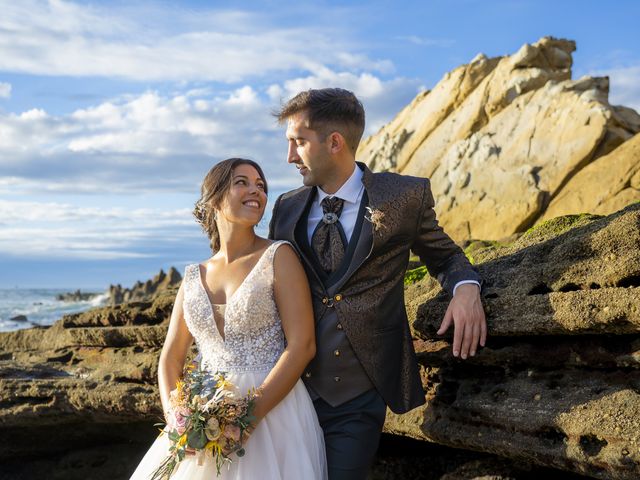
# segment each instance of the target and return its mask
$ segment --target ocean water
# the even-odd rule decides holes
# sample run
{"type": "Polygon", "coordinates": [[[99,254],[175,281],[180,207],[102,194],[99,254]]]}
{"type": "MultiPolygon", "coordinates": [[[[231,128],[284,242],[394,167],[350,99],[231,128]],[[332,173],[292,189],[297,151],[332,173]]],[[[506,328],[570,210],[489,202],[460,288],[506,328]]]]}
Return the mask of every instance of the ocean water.
{"type": "Polygon", "coordinates": [[[51,325],[65,314],[79,312],[105,304],[108,299],[108,295],[104,293],[88,301],[72,302],[65,302],[56,300],[56,295],[67,293],[75,290],[57,289],[30,289],[15,288],[11,289],[0,289],[0,331],[11,331],[31,327],[35,325],[51,325]],[[29,321],[15,321],[9,320],[18,315],[25,315],[29,321]]]}

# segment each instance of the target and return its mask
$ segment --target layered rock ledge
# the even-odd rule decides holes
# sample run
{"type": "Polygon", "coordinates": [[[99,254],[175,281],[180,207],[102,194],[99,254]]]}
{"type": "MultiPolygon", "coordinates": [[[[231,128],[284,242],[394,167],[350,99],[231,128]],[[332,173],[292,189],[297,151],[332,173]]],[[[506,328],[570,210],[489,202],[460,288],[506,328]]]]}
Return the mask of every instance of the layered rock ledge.
{"type": "Polygon", "coordinates": [[[504,457],[604,479],[634,479],[640,477],[640,202],[605,218],[589,215],[556,218],[531,230],[511,244],[477,248],[472,255],[484,280],[483,297],[491,336],[485,348],[465,362],[451,356],[451,338],[436,339],[436,333],[449,300],[429,276],[408,287],[408,310],[413,322],[416,349],[429,402],[405,416],[389,415],[385,429],[389,432],[459,448],[488,452],[504,457]]]}

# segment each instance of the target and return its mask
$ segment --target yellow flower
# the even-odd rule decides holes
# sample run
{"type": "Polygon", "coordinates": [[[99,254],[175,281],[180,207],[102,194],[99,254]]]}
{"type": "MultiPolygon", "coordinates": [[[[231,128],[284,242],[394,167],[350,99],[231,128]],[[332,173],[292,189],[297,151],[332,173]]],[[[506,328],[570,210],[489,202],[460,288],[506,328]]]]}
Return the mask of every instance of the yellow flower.
{"type": "Polygon", "coordinates": [[[221,445],[218,442],[214,441],[209,441],[205,446],[205,450],[212,452],[220,453],[222,449],[221,445]]]}
{"type": "Polygon", "coordinates": [[[233,388],[233,384],[225,378],[223,377],[222,377],[217,381],[216,386],[217,389],[232,390],[233,388]]]}
{"type": "Polygon", "coordinates": [[[180,438],[178,442],[178,445],[181,447],[185,445],[187,441],[187,436],[185,432],[180,438]]]}

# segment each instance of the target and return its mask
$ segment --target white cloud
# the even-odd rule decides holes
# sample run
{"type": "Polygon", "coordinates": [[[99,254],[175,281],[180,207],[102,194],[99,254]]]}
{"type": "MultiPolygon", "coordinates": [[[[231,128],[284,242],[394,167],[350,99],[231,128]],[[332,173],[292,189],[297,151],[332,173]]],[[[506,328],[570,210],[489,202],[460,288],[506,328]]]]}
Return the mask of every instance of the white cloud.
{"type": "Polygon", "coordinates": [[[142,245],[157,242],[183,241],[187,238],[197,239],[201,236],[193,221],[190,211],[186,209],[167,210],[143,208],[134,209],[118,208],[90,208],[69,204],[50,202],[12,201],[0,200],[0,217],[4,226],[0,231],[0,254],[39,256],[51,258],[115,259],[148,257],[153,255],[143,250],[142,245]]]}
{"type": "Polygon", "coordinates": [[[312,88],[338,87],[353,91],[365,106],[367,127],[365,131],[365,135],[373,134],[386,123],[419,93],[420,84],[418,80],[399,77],[389,80],[384,80],[369,73],[336,72],[328,68],[322,68],[313,75],[285,81],[283,85],[271,85],[268,89],[268,93],[274,100],[278,98],[288,99],[298,92],[312,88]]]}
{"type": "Polygon", "coordinates": [[[117,77],[145,81],[196,81],[242,82],[251,77],[261,77],[274,72],[314,71],[324,65],[318,59],[338,67],[389,72],[394,66],[387,60],[372,60],[362,53],[352,51],[346,34],[322,25],[283,27],[266,14],[218,9],[200,9],[196,11],[168,5],[115,6],[83,5],[61,0],[23,0],[3,3],[0,19],[0,70],[21,73],[44,75],[117,77]],[[313,45],[313,54],[309,50],[309,45],[313,45]]]}
{"type": "Polygon", "coordinates": [[[426,38],[415,35],[411,35],[407,36],[401,36],[395,37],[399,40],[408,42],[419,46],[438,47],[445,48],[450,47],[456,42],[452,39],[436,38],[426,38]]]}
{"type": "Polygon", "coordinates": [[[137,96],[126,96],[60,116],[51,115],[41,109],[35,109],[19,114],[0,114],[0,177],[40,180],[48,191],[67,183],[75,190],[93,188],[97,191],[121,188],[140,191],[173,188],[182,182],[182,188],[189,188],[215,160],[238,155],[249,156],[261,160],[265,151],[277,151],[280,145],[284,148],[281,132],[269,113],[269,104],[260,99],[252,87],[246,86],[219,97],[199,97],[180,94],[166,96],[154,91],[149,91],[137,96]]]}
{"type": "Polygon", "coordinates": [[[0,98],[10,98],[12,89],[12,85],[9,83],[4,82],[0,82],[0,98]]]}
{"type": "Polygon", "coordinates": [[[635,109],[638,112],[640,112],[640,64],[639,65],[617,68],[600,72],[599,75],[608,75],[610,79],[610,103],[614,105],[621,105],[635,109]]]}
{"type": "Polygon", "coordinates": [[[337,86],[354,91],[363,101],[367,114],[367,134],[373,133],[414,97],[419,85],[417,81],[400,78],[385,80],[370,73],[337,72],[324,67],[315,75],[291,79],[262,89],[246,85],[224,93],[214,94],[209,88],[191,89],[165,94],[153,90],[137,95],[125,95],[63,115],[55,115],[38,108],[19,113],[0,113],[0,181],[0,190],[15,193],[33,191],[88,193],[127,191],[192,191],[211,164],[221,159],[236,156],[253,158],[261,163],[274,184],[293,185],[299,180],[294,170],[281,168],[286,148],[282,128],[278,126],[270,113],[280,100],[287,99],[304,89],[337,86]]]}

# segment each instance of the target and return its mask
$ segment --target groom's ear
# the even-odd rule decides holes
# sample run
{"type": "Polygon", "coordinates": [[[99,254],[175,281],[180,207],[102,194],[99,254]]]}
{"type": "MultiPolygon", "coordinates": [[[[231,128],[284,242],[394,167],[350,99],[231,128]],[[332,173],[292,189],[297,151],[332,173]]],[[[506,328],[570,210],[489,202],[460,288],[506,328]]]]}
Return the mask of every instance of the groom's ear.
{"type": "Polygon", "coordinates": [[[329,135],[328,141],[328,145],[330,150],[330,153],[334,154],[338,153],[346,147],[346,143],[344,137],[339,132],[335,131],[329,135]]]}

